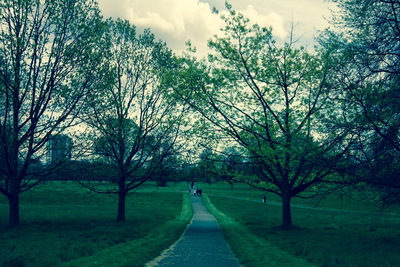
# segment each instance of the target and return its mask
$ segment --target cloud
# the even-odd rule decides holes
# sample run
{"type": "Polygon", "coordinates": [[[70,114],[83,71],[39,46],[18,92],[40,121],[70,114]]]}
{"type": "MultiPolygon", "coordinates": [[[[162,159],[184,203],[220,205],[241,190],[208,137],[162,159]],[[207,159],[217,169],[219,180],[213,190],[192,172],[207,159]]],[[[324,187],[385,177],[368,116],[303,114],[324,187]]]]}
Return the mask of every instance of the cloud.
{"type": "Polygon", "coordinates": [[[284,19],[279,14],[271,12],[266,15],[264,15],[260,13],[255,9],[253,5],[248,5],[246,9],[238,11],[251,20],[249,21],[254,24],[255,23],[259,24],[261,26],[265,26],[267,27],[272,26],[274,35],[282,39],[283,39],[288,35],[287,31],[284,26],[284,19]]]}
{"type": "MultiPolygon", "coordinates": [[[[313,39],[317,30],[322,30],[330,24],[323,18],[330,18],[330,13],[329,9],[335,9],[336,4],[331,1],[323,0],[267,0],[229,0],[229,3],[232,4],[233,8],[245,12],[249,10],[249,17],[255,17],[250,14],[255,12],[260,16],[270,18],[267,20],[259,19],[257,23],[262,24],[271,25],[273,28],[273,34],[278,37],[285,40],[288,36],[292,23],[294,24],[294,36],[301,37],[300,44],[312,47],[314,43],[313,39]]],[[[211,6],[216,6],[219,8],[223,8],[225,0],[199,0],[205,2],[210,3],[211,6]]]]}
{"type": "MultiPolygon", "coordinates": [[[[158,38],[166,42],[168,46],[178,53],[184,50],[186,41],[191,40],[192,44],[196,47],[201,55],[205,55],[207,51],[207,42],[213,35],[218,33],[223,24],[218,15],[212,13],[212,7],[216,6],[221,9],[221,13],[226,12],[221,7],[224,1],[220,0],[115,0],[99,0],[99,6],[105,17],[119,17],[123,19],[128,19],[140,29],[149,28],[155,33],[158,38]]],[[[274,35],[281,39],[287,38],[292,18],[298,26],[295,30],[295,34],[302,35],[308,43],[312,38],[315,28],[320,28],[321,21],[323,21],[322,12],[328,9],[320,3],[324,0],[310,0],[306,1],[290,0],[270,0],[266,4],[264,0],[231,0],[233,7],[250,19],[250,23],[257,23],[261,26],[272,26],[274,35]]]]}
{"type": "Polygon", "coordinates": [[[204,55],[207,45],[207,40],[220,29],[221,22],[218,15],[212,13],[210,5],[207,3],[198,2],[198,0],[149,0],[145,1],[125,0],[115,0],[111,5],[109,0],[102,0],[98,3],[105,17],[118,17],[129,20],[140,29],[149,28],[161,39],[167,42],[168,46],[178,52],[183,51],[187,40],[191,40],[193,45],[197,47],[204,55]]]}
{"type": "Polygon", "coordinates": [[[105,17],[109,17],[118,18],[118,17],[126,19],[127,14],[126,13],[126,8],[130,5],[132,1],[128,0],[116,0],[112,1],[106,0],[98,0],[99,7],[105,17]]]}
{"type": "MultiPolygon", "coordinates": [[[[152,12],[148,12],[145,17],[136,17],[134,16],[132,20],[136,26],[141,27],[156,29],[156,30],[170,34],[174,34],[180,30],[178,26],[170,22],[161,16],[160,14],[152,12]]],[[[184,25],[179,25],[183,26],[184,29],[184,25]]]]}

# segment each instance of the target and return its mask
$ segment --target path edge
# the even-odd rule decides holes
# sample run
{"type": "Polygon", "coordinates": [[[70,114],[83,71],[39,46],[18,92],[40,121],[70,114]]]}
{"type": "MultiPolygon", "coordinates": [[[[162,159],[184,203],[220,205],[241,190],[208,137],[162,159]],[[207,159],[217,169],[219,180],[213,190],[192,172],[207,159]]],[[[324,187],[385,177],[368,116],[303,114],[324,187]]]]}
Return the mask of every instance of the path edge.
{"type": "Polygon", "coordinates": [[[209,211],[216,219],[222,230],[229,248],[234,252],[239,252],[237,253],[233,253],[241,266],[258,266],[259,262],[254,260],[246,261],[240,257],[241,251],[237,249],[232,249],[230,242],[234,243],[237,235],[246,236],[245,242],[255,247],[250,251],[256,251],[255,249],[263,246],[267,246],[268,255],[264,255],[268,260],[268,266],[290,267],[294,266],[315,267],[315,265],[301,258],[299,258],[279,248],[266,240],[251,233],[246,227],[241,225],[232,218],[223,213],[215,207],[207,195],[204,195],[203,202],[209,211]]]}
{"type": "Polygon", "coordinates": [[[193,211],[192,202],[190,196],[191,195],[183,194],[184,195],[183,200],[182,209],[182,213],[186,212],[185,211],[185,210],[190,209],[191,216],[192,216],[185,229],[182,233],[180,237],[169,247],[161,252],[161,254],[155,258],[148,262],[143,265],[146,267],[153,267],[158,265],[164,258],[168,256],[168,253],[174,249],[177,243],[181,240],[192,223],[193,219],[193,211]]]}

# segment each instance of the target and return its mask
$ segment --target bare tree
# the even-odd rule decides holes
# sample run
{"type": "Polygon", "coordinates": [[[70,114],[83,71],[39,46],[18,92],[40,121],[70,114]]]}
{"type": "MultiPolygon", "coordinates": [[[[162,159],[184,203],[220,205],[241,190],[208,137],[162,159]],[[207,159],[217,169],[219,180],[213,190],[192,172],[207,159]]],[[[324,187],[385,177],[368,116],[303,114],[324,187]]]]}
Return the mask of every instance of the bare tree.
{"type": "Polygon", "coordinates": [[[103,177],[115,184],[117,188],[100,188],[96,183],[84,182],[83,185],[99,193],[117,194],[119,199],[117,221],[125,221],[125,200],[128,192],[140,186],[152,176],[165,158],[175,153],[183,120],[183,111],[172,98],[167,97],[161,82],[163,69],[167,68],[172,55],[171,51],[160,41],[156,41],[154,36],[148,29],[141,34],[136,33],[136,27],[126,21],[118,20],[108,20],[108,40],[110,45],[104,66],[108,67],[98,88],[93,91],[87,104],[84,120],[93,132],[94,138],[94,153],[98,160],[106,161],[111,169],[103,173],[103,177]]]}
{"type": "Polygon", "coordinates": [[[93,59],[98,58],[91,53],[96,51],[95,45],[96,35],[101,29],[101,20],[98,9],[94,1],[77,0],[55,1],[23,0],[19,1],[3,0],[0,5],[0,148],[1,157],[4,162],[0,168],[1,178],[5,177],[0,185],[0,192],[9,198],[9,226],[19,225],[19,194],[33,187],[37,182],[32,182],[32,178],[38,179],[30,174],[30,167],[33,160],[40,160],[50,136],[56,135],[72,124],[73,120],[92,81],[92,74],[95,70],[93,59]]]}

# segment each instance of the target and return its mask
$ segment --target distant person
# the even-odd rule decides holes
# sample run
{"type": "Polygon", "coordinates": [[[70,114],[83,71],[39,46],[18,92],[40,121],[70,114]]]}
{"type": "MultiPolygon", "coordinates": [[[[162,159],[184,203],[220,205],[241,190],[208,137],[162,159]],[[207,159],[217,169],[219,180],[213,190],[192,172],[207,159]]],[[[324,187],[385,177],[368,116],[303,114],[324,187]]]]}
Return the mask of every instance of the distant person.
{"type": "Polygon", "coordinates": [[[201,198],[202,194],[202,189],[200,189],[202,188],[198,189],[198,194],[201,198]]]}
{"type": "Polygon", "coordinates": [[[266,203],[267,199],[266,201],[266,194],[264,194],[263,199],[263,203],[266,203]]]}
{"type": "Polygon", "coordinates": [[[196,196],[197,192],[197,190],[195,189],[193,189],[193,196],[196,196]]]}

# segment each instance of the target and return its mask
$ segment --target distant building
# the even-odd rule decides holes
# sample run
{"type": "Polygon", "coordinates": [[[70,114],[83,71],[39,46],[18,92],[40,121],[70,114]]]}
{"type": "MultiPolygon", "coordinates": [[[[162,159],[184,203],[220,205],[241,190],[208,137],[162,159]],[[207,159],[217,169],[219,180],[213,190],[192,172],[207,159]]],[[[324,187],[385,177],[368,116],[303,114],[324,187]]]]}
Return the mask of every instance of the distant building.
{"type": "Polygon", "coordinates": [[[48,151],[48,158],[47,162],[49,163],[53,163],[71,159],[72,149],[72,138],[66,135],[55,135],[50,138],[48,144],[47,143],[48,151]]]}

